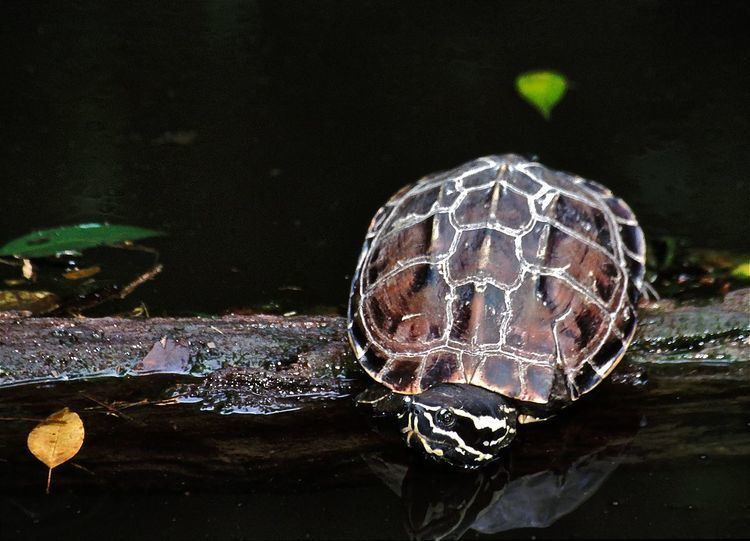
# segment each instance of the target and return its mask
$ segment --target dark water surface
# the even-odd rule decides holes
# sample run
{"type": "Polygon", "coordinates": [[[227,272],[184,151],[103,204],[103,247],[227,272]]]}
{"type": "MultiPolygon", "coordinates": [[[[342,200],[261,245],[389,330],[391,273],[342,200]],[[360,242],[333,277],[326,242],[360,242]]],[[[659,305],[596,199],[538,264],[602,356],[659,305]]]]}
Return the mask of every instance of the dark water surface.
{"type": "MultiPolygon", "coordinates": [[[[286,309],[311,312],[345,305],[350,278],[369,218],[393,191],[418,177],[486,154],[512,152],[538,156],[542,163],[600,180],[632,205],[648,236],[671,235],[703,247],[749,252],[750,117],[748,113],[750,4],[743,2],[638,1],[634,2],[401,2],[196,0],[187,2],[5,2],[0,9],[3,87],[0,93],[0,244],[36,228],[92,221],[132,224],[164,230],[169,236],[148,242],[159,248],[165,269],[159,279],[145,285],[128,301],[146,303],[152,314],[211,313],[277,301],[286,309]],[[514,93],[515,75],[536,68],[554,68],[569,77],[572,87],[547,122],[514,93]]],[[[157,478],[133,468],[106,474],[77,491],[75,467],[60,473],[59,491],[45,501],[24,481],[40,468],[30,456],[20,466],[5,459],[26,451],[5,442],[0,457],[3,485],[0,537],[118,537],[170,539],[264,537],[404,538],[403,499],[387,485],[400,486],[398,461],[335,452],[329,462],[281,468],[283,475],[253,473],[254,462],[227,471],[209,484],[192,483],[189,469],[157,478]]],[[[577,469],[591,483],[571,493],[584,496],[543,530],[508,517],[479,516],[465,537],[601,537],[739,536],[750,533],[748,454],[730,452],[716,458],[687,453],[674,460],[618,461],[608,454],[577,469]],[[503,520],[514,529],[492,529],[503,520]]],[[[540,482],[546,488],[578,480],[567,464],[540,482]]],[[[252,429],[221,416],[216,430],[252,429]]],[[[331,422],[358,423],[342,404],[331,422]]],[[[747,428],[748,413],[734,413],[731,427],[747,428]]],[[[710,441],[713,419],[700,419],[698,425],[710,441]]],[[[139,448],[122,429],[124,452],[139,448]]],[[[533,501],[550,491],[518,490],[533,501]]],[[[19,397],[2,394],[6,414],[19,397]]]]}
{"type": "Polygon", "coordinates": [[[750,515],[746,494],[750,478],[749,454],[750,381],[740,368],[704,367],[703,387],[677,381],[680,367],[650,367],[648,387],[609,383],[553,421],[526,427],[503,461],[473,473],[438,471],[411,460],[394,432],[375,433],[347,398],[292,413],[272,415],[220,415],[203,411],[196,405],[135,407],[125,410],[127,418],[109,416],[83,395],[126,401],[158,396],[171,377],[111,379],[9,388],[0,393],[0,418],[43,415],[63,404],[82,414],[88,435],[79,456],[54,471],[51,496],[43,496],[46,469],[24,449],[26,431],[34,424],[23,421],[4,422],[0,436],[0,525],[3,539],[58,538],[174,539],[301,538],[431,539],[436,538],[565,538],[742,537],[749,531],[750,515]],[[675,384],[686,390],[675,398],[675,384]],[[660,397],[659,388],[674,389],[660,397]]]}

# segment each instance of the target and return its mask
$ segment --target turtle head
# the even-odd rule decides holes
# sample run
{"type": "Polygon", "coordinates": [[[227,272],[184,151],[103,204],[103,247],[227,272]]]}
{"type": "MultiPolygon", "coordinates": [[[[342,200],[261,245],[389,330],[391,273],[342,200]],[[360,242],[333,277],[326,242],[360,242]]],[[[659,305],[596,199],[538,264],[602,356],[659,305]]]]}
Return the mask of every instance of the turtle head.
{"type": "Polygon", "coordinates": [[[458,384],[440,384],[420,394],[405,397],[406,408],[399,416],[402,426],[401,430],[405,437],[408,445],[435,461],[465,468],[476,468],[499,457],[500,451],[511,442],[516,433],[517,411],[501,395],[475,386],[458,384]]]}

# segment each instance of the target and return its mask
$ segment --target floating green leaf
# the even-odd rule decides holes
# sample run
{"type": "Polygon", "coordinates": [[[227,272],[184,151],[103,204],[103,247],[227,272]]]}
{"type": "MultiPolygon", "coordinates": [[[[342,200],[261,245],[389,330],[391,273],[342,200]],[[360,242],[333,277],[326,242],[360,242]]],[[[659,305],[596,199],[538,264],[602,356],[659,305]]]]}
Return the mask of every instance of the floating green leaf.
{"type": "Polygon", "coordinates": [[[26,258],[30,258],[51,256],[66,251],[78,251],[101,245],[121,243],[127,241],[133,241],[165,234],[158,231],[133,226],[90,223],[44,230],[34,232],[14,240],[8,243],[0,248],[0,256],[14,256],[26,258]]]}
{"type": "Polygon", "coordinates": [[[521,74],[517,77],[515,82],[517,91],[521,97],[537,109],[545,119],[549,119],[551,111],[564,96],[568,86],[566,78],[562,75],[558,73],[550,71],[532,71],[521,74]]]}

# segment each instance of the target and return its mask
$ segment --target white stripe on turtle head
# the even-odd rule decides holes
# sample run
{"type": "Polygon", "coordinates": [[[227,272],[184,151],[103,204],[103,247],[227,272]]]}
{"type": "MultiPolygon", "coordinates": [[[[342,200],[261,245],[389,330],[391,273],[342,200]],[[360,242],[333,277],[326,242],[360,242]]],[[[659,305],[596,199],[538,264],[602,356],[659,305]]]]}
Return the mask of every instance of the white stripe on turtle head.
{"type": "Polygon", "coordinates": [[[506,417],[499,419],[492,416],[475,416],[463,410],[454,408],[448,408],[455,414],[470,419],[478,430],[479,429],[488,428],[494,432],[503,429],[509,429],[506,417]]]}
{"type": "MultiPolygon", "coordinates": [[[[461,454],[467,453],[474,455],[474,460],[476,461],[489,460],[493,458],[493,455],[482,452],[466,444],[464,440],[455,432],[442,429],[434,424],[431,413],[425,412],[424,415],[434,432],[446,436],[456,442],[455,450],[461,454]]],[[[417,425],[415,423],[415,429],[418,435],[420,435],[417,425]]]]}
{"type": "Polygon", "coordinates": [[[407,434],[406,444],[410,446],[412,436],[416,436],[427,453],[437,456],[442,457],[444,454],[443,450],[439,449],[433,449],[429,444],[427,438],[422,435],[419,431],[417,422],[415,419],[415,414],[409,412],[408,425],[401,431],[407,434]]]}

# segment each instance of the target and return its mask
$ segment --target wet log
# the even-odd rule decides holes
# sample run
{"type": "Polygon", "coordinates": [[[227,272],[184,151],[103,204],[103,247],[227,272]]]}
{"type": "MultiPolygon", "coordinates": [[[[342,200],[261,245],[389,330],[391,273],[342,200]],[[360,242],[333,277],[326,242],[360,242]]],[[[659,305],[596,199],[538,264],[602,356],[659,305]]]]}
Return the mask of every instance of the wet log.
{"type": "MultiPolygon", "coordinates": [[[[275,373],[283,372],[297,376],[331,378],[358,371],[350,355],[345,336],[346,321],[340,317],[306,316],[287,317],[263,315],[207,318],[162,318],[140,319],[106,318],[27,318],[7,313],[0,316],[0,387],[40,381],[55,381],[108,376],[139,375],[160,372],[177,373],[204,376],[220,369],[258,370],[275,373]]],[[[649,363],[688,361],[723,363],[750,358],[750,289],[733,291],[718,301],[701,304],[678,304],[668,300],[647,304],[640,309],[638,333],[629,353],[632,362],[649,363]]]]}
{"type": "Polygon", "coordinates": [[[231,316],[212,318],[153,318],[149,319],[99,318],[25,318],[8,314],[0,320],[0,387],[40,381],[55,381],[108,376],[142,375],[160,372],[188,374],[201,376],[222,368],[236,367],[246,369],[277,370],[298,369],[307,366],[340,370],[347,351],[344,319],[332,317],[231,316]]]}

